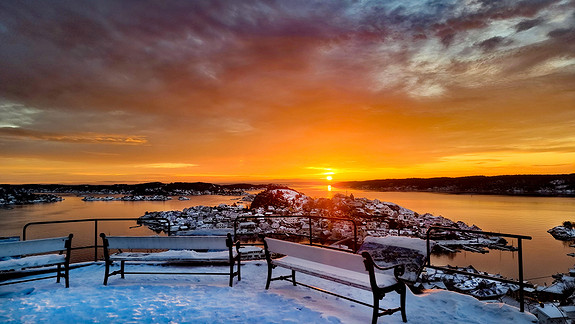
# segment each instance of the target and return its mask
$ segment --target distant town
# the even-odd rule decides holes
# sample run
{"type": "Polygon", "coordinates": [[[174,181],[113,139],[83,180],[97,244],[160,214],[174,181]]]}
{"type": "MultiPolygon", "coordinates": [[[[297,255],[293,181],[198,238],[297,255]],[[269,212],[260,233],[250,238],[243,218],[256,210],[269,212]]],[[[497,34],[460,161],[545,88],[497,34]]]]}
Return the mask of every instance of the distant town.
{"type": "Polygon", "coordinates": [[[167,184],[159,182],[150,182],[152,183],[132,184],[97,185],[68,185],[52,184],[0,185],[0,206],[6,206],[39,203],[50,203],[60,201],[62,198],[57,194],[73,194],[85,197],[85,201],[108,200],[145,201],[156,200],[169,200],[173,196],[178,196],[182,197],[204,195],[223,195],[236,196],[244,194],[247,191],[251,191],[261,189],[265,189],[266,185],[239,184],[225,185],[220,185],[200,182],[190,183],[176,182],[167,184]],[[122,195],[122,197],[115,197],[112,195],[122,195]]]}
{"type": "Polygon", "coordinates": [[[456,194],[483,194],[506,195],[533,196],[542,196],[575,197],[575,173],[571,174],[547,175],[514,175],[492,176],[476,176],[451,178],[447,177],[427,178],[392,179],[360,181],[351,181],[338,183],[339,187],[365,190],[384,191],[393,191],[434,192],[456,194]]]}

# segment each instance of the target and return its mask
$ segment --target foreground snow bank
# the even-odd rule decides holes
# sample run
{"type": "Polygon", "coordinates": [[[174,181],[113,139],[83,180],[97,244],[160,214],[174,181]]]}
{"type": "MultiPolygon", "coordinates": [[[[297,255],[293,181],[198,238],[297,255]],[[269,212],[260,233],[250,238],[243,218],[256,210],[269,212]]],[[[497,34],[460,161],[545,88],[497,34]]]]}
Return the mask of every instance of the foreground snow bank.
{"type": "MultiPolygon", "coordinates": [[[[264,261],[251,261],[242,266],[242,281],[234,283],[234,287],[229,288],[226,276],[126,275],[126,279],[112,278],[107,286],[102,285],[104,266],[100,263],[72,270],[70,289],[52,279],[0,287],[0,322],[5,323],[132,323],[136,322],[171,323],[365,323],[372,321],[370,308],[301,287],[294,287],[290,283],[273,281],[270,290],[265,291],[266,265],[264,261]]],[[[517,308],[502,304],[491,304],[479,301],[471,297],[448,291],[432,290],[422,295],[413,295],[408,290],[407,303],[408,323],[531,323],[535,318],[532,314],[518,312],[517,308]]],[[[372,297],[369,292],[328,282],[324,280],[299,274],[300,280],[349,296],[370,302],[372,297]]],[[[383,299],[383,307],[396,307],[399,298],[393,292],[383,299]]],[[[403,323],[398,313],[379,319],[380,323],[403,323]]],[[[161,270],[170,271],[203,271],[203,269],[170,267],[161,270]]],[[[150,270],[148,265],[139,265],[138,271],[150,270]]]]}

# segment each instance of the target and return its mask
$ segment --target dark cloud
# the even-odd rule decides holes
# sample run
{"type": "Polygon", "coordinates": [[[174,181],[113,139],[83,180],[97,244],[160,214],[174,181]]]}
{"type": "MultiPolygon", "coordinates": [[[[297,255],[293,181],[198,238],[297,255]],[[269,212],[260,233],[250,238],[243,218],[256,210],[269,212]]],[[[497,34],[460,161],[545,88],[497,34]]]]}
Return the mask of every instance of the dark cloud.
{"type": "Polygon", "coordinates": [[[476,44],[476,46],[477,46],[483,50],[483,51],[488,52],[492,51],[501,46],[509,45],[513,42],[510,40],[505,39],[504,37],[496,36],[483,41],[476,44]]]}
{"type": "Polygon", "coordinates": [[[471,4],[456,11],[457,15],[450,13],[442,12],[442,15],[433,20],[433,24],[430,26],[434,32],[441,40],[445,46],[449,46],[454,40],[459,33],[464,33],[471,30],[475,30],[483,28],[495,21],[514,18],[525,17],[530,18],[536,16],[539,12],[555,3],[560,2],[557,0],[543,0],[503,1],[478,0],[471,4]]]}
{"type": "Polygon", "coordinates": [[[74,2],[64,1],[33,5],[9,3],[0,3],[0,18],[6,31],[0,34],[0,42],[6,45],[0,50],[0,60],[6,62],[0,87],[0,95],[13,100],[22,100],[32,104],[39,104],[36,100],[40,98],[45,106],[74,108],[93,106],[102,109],[132,108],[143,110],[158,109],[157,105],[190,106],[208,94],[214,97],[226,90],[221,86],[224,79],[237,77],[239,73],[257,75],[261,69],[291,71],[306,68],[310,54],[324,42],[342,37],[347,31],[346,20],[341,18],[344,2],[328,3],[246,1],[236,2],[221,1],[193,2],[116,1],[74,2]],[[161,96],[162,104],[156,101],[161,96]]]}
{"type": "Polygon", "coordinates": [[[5,62],[0,87],[0,96],[33,104],[41,97],[45,105],[55,107],[85,107],[92,105],[101,109],[116,109],[120,106],[152,111],[164,102],[174,107],[199,103],[208,94],[213,97],[229,95],[229,85],[222,87],[222,83],[244,76],[271,78],[275,71],[304,72],[313,68],[313,56],[328,46],[353,47],[354,55],[345,60],[372,64],[367,58],[383,44],[402,44],[437,36],[445,46],[451,45],[461,32],[485,27],[493,20],[534,15],[554,1],[526,1],[482,2],[478,10],[469,10],[439,1],[424,2],[415,6],[406,4],[395,6],[380,2],[266,1],[103,1],[54,1],[49,3],[5,2],[0,3],[0,19],[4,32],[0,32],[0,60],[5,62]],[[163,97],[162,103],[157,102],[157,97],[163,97]]]}
{"type": "Polygon", "coordinates": [[[556,29],[549,32],[548,36],[555,39],[570,40],[575,40],[575,28],[559,28],[561,29],[556,29]]]}
{"type": "Polygon", "coordinates": [[[543,23],[543,19],[542,19],[536,18],[538,19],[534,19],[524,20],[520,22],[516,25],[516,31],[519,32],[525,31],[537,26],[543,23]]]}
{"type": "Polygon", "coordinates": [[[0,127],[0,137],[16,139],[24,139],[57,142],[75,143],[82,144],[108,144],[131,145],[141,145],[147,143],[147,138],[140,136],[129,136],[105,134],[85,133],[72,134],[54,133],[42,132],[28,129],[20,128],[0,127]]]}

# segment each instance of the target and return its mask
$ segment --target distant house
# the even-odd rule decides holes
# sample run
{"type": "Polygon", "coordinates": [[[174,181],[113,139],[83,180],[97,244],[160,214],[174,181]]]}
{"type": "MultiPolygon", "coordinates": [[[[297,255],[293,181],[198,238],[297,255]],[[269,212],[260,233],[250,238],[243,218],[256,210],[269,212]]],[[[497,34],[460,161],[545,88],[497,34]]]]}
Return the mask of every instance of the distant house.
{"type": "Polygon", "coordinates": [[[538,323],[543,324],[568,323],[572,323],[575,319],[575,306],[557,306],[550,304],[543,304],[540,306],[536,307],[533,313],[538,319],[538,323]]]}

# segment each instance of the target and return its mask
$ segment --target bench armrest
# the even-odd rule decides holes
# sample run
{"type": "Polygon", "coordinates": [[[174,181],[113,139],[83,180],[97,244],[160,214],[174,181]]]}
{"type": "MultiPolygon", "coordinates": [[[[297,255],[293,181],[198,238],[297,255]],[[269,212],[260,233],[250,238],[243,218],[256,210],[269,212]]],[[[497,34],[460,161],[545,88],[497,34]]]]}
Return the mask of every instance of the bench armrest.
{"type": "Polygon", "coordinates": [[[361,253],[365,260],[364,262],[366,266],[366,270],[370,272],[370,267],[383,271],[389,270],[393,269],[394,273],[394,275],[398,281],[400,276],[402,276],[405,272],[405,268],[404,264],[400,264],[384,267],[378,266],[373,260],[371,256],[368,252],[365,251],[361,253]]]}

